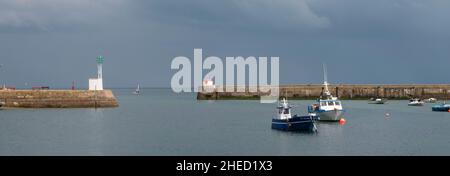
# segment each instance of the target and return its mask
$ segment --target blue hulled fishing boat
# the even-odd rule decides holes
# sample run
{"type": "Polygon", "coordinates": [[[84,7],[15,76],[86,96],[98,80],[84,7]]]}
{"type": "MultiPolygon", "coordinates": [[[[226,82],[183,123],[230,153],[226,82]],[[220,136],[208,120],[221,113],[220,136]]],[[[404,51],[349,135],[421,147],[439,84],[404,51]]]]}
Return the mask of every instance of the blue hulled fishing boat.
{"type": "Polygon", "coordinates": [[[443,104],[433,106],[432,109],[432,111],[442,111],[449,112],[450,108],[450,104],[442,103],[443,104]]]}
{"type": "Polygon", "coordinates": [[[277,107],[278,111],[278,113],[276,117],[272,119],[272,129],[282,130],[289,131],[304,131],[313,132],[317,131],[316,124],[315,126],[315,121],[316,117],[310,114],[311,115],[305,116],[300,116],[296,115],[292,116],[291,113],[292,106],[290,106],[285,98],[283,98],[283,100],[281,104],[277,107]]]}

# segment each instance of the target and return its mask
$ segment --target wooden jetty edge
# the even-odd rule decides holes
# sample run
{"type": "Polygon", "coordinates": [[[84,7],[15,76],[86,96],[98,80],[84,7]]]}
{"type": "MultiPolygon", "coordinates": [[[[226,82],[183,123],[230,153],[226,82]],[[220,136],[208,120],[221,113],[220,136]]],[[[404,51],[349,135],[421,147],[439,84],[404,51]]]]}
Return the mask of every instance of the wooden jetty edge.
{"type": "Polygon", "coordinates": [[[111,90],[44,90],[0,90],[0,102],[5,102],[3,107],[8,108],[94,108],[115,107],[119,106],[118,102],[115,97],[111,90]]]}
{"type": "MultiPolygon", "coordinates": [[[[450,84],[382,84],[378,85],[374,84],[338,84],[336,85],[330,85],[329,88],[330,92],[341,99],[356,100],[365,100],[376,97],[380,98],[395,99],[426,98],[449,99],[450,95],[450,84]]],[[[280,96],[285,96],[291,99],[317,99],[323,90],[323,85],[315,84],[317,85],[310,84],[308,85],[285,85],[279,86],[280,96]]],[[[218,90],[224,90],[224,86],[217,86],[212,90],[199,92],[197,95],[197,100],[244,99],[258,99],[264,95],[268,95],[268,93],[254,92],[249,92],[246,86],[246,92],[224,92],[218,90]]]]}

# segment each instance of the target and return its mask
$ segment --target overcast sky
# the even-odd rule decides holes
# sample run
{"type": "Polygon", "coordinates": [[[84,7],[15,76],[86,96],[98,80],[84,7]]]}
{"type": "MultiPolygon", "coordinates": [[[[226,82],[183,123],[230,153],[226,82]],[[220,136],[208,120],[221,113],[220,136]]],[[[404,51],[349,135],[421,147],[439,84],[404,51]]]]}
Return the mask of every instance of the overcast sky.
{"type": "Polygon", "coordinates": [[[327,63],[330,83],[449,83],[450,49],[450,1],[446,0],[225,0],[172,0],[0,0],[0,81],[16,87],[43,85],[55,87],[70,87],[72,81],[76,81],[78,86],[87,87],[88,78],[96,74],[95,58],[99,55],[105,55],[104,74],[105,87],[124,87],[135,86],[138,82],[147,87],[169,87],[171,77],[176,72],[170,69],[171,60],[177,56],[186,56],[193,59],[193,48],[203,48],[204,56],[214,55],[223,58],[227,56],[280,56],[280,82],[297,84],[322,83],[321,62],[327,63]]]}

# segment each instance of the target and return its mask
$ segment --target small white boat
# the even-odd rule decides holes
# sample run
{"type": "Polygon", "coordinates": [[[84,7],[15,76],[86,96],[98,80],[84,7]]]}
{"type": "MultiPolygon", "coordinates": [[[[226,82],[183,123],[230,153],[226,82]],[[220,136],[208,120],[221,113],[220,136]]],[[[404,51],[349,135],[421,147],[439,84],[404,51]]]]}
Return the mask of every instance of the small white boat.
{"type": "Polygon", "coordinates": [[[437,99],[435,98],[430,98],[423,100],[427,103],[436,103],[437,101],[437,99]]]}
{"type": "Polygon", "coordinates": [[[140,94],[140,85],[138,84],[136,89],[133,93],[133,94],[138,95],[140,94]]]}
{"type": "Polygon", "coordinates": [[[424,101],[421,100],[417,98],[413,99],[412,98],[408,104],[408,106],[423,106],[424,105],[424,101]]]}
{"type": "Polygon", "coordinates": [[[387,100],[382,98],[372,98],[369,100],[369,104],[385,104],[387,100]]]}

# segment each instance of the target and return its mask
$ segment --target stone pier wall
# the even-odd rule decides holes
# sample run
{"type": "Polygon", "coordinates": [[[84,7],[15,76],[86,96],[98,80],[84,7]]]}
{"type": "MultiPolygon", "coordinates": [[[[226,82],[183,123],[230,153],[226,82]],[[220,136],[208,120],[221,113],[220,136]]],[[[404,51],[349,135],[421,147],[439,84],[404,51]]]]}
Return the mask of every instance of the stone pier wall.
{"type": "Polygon", "coordinates": [[[4,107],[9,108],[77,108],[116,107],[119,105],[111,90],[94,91],[84,90],[0,90],[0,101],[5,103],[4,107]]]}
{"type": "MultiPolygon", "coordinates": [[[[418,85],[410,84],[388,85],[353,85],[343,84],[341,85],[330,85],[329,89],[332,94],[342,99],[368,99],[374,97],[393,99],[425,98],[450,99],[450,84],[434,84],[418,85]]],[[[286,96],[291,99],[314,99],[318,98],[323,90],[323,85],[285,85],[280,87],[280,96],[286,96]]],[[[267,93],[253,92],[249,92],[247,87],[246,92],[221,92],[217,90],[224,90],[224,87],[219,86],[212,92],[199,92],[196,98],[200,100],[215,99],[259,99],[260,96],[267,95],[267,93]]]]}

